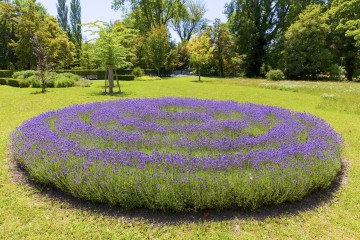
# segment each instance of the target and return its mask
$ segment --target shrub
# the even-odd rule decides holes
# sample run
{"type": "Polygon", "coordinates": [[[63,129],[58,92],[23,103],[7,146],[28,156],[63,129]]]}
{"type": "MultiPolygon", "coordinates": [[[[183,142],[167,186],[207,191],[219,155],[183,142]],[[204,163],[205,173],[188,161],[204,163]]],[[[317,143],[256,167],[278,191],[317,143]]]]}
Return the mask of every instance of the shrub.
{"type": "Polygon", "coordinates": [[[144,76],[140,77],[137,77],[136,80],[139,81],[149,81],[162,80],[162,78],[157,76],[151,77],[153,76],[144,76]]]}
{"type": "Polygon", "coordinates": [[[0,78],[0,85],[7,85],[7,78],[0,78]]]}
{"type": "Polygon", "coordinates": [[[91,81],[86,79],[80,78],[81,79],[75,82],[75,86],[80,87],[90,87],[92,83],[91,81]]]}
{"type": "Polygon", "coordinates": [[[8,79],[8,81],[7,81],[9,86],[15,87],[19,87],[20,86],[19,81],[18,79],[8,79]]]}
{"type": "Polygon", "coordinates": [[[22,88],[26,88],[30,87],[31,83],[28,79],[19,79],[19,87],[22,88]]]}
{"type": "Polygon", "coordinates": [[[73,87],[75,85],[75,81],[71,78],[66,77],[62,75],[59,76],[58,75],[55,81],[55,87],[58,88],[62,88],[73,87]]]}
{"type": "Polygon", "coordinates": [[[277,69],[275,70],[271,70],[266,74],[266,78],[269,80],[283,80],[285,79],[285,75],[284,74],[281,70],[277,69]]]}
{"type": "Polygon", "coordinates": [[[135,76],[133,75],[117,75],[118,80],[129,81],[131,81],[135,79],[135,76]]]}
{"type": "Polygon", "coordinates": [[[139,67],[138,67],[134,68],[134,69],[132,73],[135,77],[141,77],[145,75],[145,74],[144,70],[139,67]]]}
{"type": "Polygon", "coordinates": [[[60,73],[70,73],[82,77],[80,76],[96,75],[98,79],[105,79],[105,70],[60,70],[55,72],[62,74],[60,73]]]}
{"type": "Polygon", "coordinates": [[[60,76],[73,80],[75,82],[81,79],[82,78],[78,75],[71,73],[61,73],[56,76],[58,77],[62,77],[60,76]]]}
{"type": "Polygon", "coordinates": [[[26,79],[32,76],[36,75],[37,72],[33,70],[28,70],[24,71],[19,71],[14,73],[12,77],[18,79],[26,79]]]}
{"type": "Polygon", "coordinates": [[[30,81],[32,89],[33,88],[41,88],[41,82],[38,78],[38,77],[34,75],[34,76],[29,77],[28,80],[30,81]]]}
{"type": "Polygon", "coordinates": [[[0,78],[11,78],[14,72],[15,71],[9,70],[0,70],[0,78]]]}

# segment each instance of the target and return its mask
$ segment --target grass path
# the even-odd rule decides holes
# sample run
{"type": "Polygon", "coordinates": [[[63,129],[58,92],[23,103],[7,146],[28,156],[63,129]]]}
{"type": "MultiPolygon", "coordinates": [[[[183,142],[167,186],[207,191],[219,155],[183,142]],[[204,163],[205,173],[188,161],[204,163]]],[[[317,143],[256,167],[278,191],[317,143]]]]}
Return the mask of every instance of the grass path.
{"type": "Polygon", "coordinates": [[[360,239],[360,115],[359,98],[353,97],[360,94],[360,84],[331,83],[334,89],[329,92],[328,83],[316,83],[316,88],[309,89],[310,83],[298,82],[296,87],[286,88],[281,86],[285,82],[275,83],[275,87],[264,87],[264,81],[256,80],[230,80],[205,78],[203,83],[193,82],[196,78],[179,78],[159,81],[123,82],[122,87],[125,93],[121,95],[107,96],[101,94],[103,81],[96,82],[91,88],[50,89],[47,94],[36,94],[36,89],[20,89],[0,85],[0,239],[153,239],[234,239],[238,238],[247,239],[269,238],[274,239],[360,239]],[[346,145],[344,153],[350,164],[347,174],[347,183],[336,193],[332,202],[319,207],[291,215],[286,214],[259,220],[255,218],[238,216],[227,220],[217,221],[205,215],[197,221],[164,225],[160,225],[136,218],[127,217],[133,213],[124,216],[110,217],[102,213],[84,209],[86,207],[74,207],[68,202],[54,200],[46,196],[40,189],[13,181],[8,158],[9,137],[11,132],[24,121],[43,112],[75,104],[123,98],[157,97],[162,96],[195,97],[213,99],[233,100],[279,106],[298,111],[306,111],[325,119],[337,131],[343,135],[346,145]],[[340,97],[331,99],[324,98],[323,93],[334,93],[340,97]],[[349,95],[345,94],[348,89],[353,90],[349,95]],[[342,93],[335,89],[343,89],[342,93]]]}

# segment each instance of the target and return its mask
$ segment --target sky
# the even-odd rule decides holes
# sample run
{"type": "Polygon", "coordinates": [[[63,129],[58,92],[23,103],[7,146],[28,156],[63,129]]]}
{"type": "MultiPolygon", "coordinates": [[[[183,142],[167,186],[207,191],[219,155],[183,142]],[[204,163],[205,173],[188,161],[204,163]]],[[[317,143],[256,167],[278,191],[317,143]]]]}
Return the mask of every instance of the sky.
{"type": "MultiPolygon", "coordinates": [[[[82,22],[83,24],[95,21],[100,20],[107,22],[113,21],[121,19],[122,13],[120,10],[116,12],[111,9],[112,0],[104,0],[100,1],[94,0],[81,0],[82,14],[82,22]]],[[[203,0],[206,6],[207,10],[205,17],[211,22],[218,18],[223,22],[227,20],[225,15],[223,13],[225,4],[230,1],[226,0],[203,0]]],[[[58,0],[38,0],[36,1],[42,3],[47,10],[50,15],[57,16],[57,12],[56,7],[58,0]]],[[[177,40],[179,39],[174,32],[171,32],[173,38],[177,40]]],[[[70,0],[68,0],[67,3],[69,5],[70,0]]],[[[85,32],[83,34],[87,35],[85,32]]]]}

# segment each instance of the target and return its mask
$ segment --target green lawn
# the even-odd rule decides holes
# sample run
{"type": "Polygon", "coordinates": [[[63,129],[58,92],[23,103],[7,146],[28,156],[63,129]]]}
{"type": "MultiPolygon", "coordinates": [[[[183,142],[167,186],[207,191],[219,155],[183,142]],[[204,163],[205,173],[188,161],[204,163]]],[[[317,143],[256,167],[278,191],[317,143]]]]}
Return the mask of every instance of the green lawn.
{"type": "Polygon", "coordinates": [[[216,79],[204,78],[204,82],[198,83],[195,77],[168,79],[157,81],[144,81],[122,82],[123,95],[106,96],[101,94],[104,81],[98,81],[89,88],[50,89],[47,94],[38,94],[36,89],[22,89],[5,86],[0,86],[0,239],[151,239],[234,239],[238,238],[247,239],[269,238],[274,239],[360,239],[360,97],[360,83],[267,82],[262,80],[234,79],[216,79]],[[293,211],[297,205],[286,205],[278,209],[284,209],[280,214],[268,214],[272,209],[262,209],[255,213],[247,213],[240,211],[223,213],[207,212],[179,214],[174,215],[137,211],[127,212],[115,207],[99,206],[72,200],[66,197],[61,200],[48,196],[52,191],[15,181],[9,157],[9,145],[10,133],[24,121],[43,112],[75,104],[124,98],[159,97],[162,96],[176,96],[231,100],[279,106],[298,111],[305,111],[325,119],[337,131],[342,134],[345,140],[344,156],[349,162],[345,184],[326,202],[316,207],[302,207],[300,212],[293,211]]]}

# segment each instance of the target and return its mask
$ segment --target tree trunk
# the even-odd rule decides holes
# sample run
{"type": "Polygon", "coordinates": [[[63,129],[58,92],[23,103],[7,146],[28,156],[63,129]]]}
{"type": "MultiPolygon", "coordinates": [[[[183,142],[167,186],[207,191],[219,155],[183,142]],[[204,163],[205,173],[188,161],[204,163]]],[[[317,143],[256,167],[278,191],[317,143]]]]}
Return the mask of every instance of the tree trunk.
{"type": "Polygon", "coordinates": [[[158,77],[160,77],[160,67],[158,70],[158,77]]]}
{"type": "Polygon", "coordinates": [[[200,67],[198,69],[198,80],[200,83],[201,79],[200,67]]]}
{"type": "Polygon", "coordinates": [[[249,77],[259,77],[261,73],[261,68],[264,62],[266,53],[266,48],[267,42],[265,38],[260,36],[252,43],[251,49],[247,60],[248,64],[246,71],[246,75],[249,77]]]}
{"type": "Polygon", "coordinates": [[[108,66],[108,73],[109,89],[109,93],[112,94],[113,92],[114,82],[113,67],[114,66],[108,66]]]}

